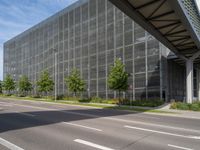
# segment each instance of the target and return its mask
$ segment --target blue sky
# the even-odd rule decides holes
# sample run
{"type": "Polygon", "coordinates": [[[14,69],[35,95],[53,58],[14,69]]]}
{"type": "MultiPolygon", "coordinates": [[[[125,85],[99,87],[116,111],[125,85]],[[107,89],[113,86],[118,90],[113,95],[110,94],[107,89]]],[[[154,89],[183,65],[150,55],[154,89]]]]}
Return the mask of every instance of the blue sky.
{"type": "Polygon", "coordinates": [[[78,0],[0,0],[0,80],[2,80],[3,76],[3,43],[8,40],[41,21],[50,16],[69,5],[73,3],[78,0]]]}
{"type": "MultiPolygon", "coordinates": [[[[60,10],[73,3],[78,0],[0,0],[0,80],[2,80],[3,76],[3,43],[13,37],[17,35],[27,29],[36,24],[60,10]]],[[[200,0],[196,0],[199,7],[200,9],[200,0]]]]}

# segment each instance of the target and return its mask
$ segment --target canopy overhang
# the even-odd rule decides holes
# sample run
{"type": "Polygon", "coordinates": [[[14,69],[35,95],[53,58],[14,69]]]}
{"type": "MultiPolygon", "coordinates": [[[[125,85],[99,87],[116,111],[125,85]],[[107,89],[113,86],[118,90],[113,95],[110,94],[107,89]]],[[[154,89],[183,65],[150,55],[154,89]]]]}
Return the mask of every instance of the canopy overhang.
{"type": "Polygon", "coordinates": [[[185,60],[189,59],[195,55],[197,55],[193,63],[199,63],[200,61],[200,18],[199,14],[198,9],[194,0],[109,0],[127,15],[133,19],[137,23],[145,29],[179,57],[180,59],[185,60]]]}

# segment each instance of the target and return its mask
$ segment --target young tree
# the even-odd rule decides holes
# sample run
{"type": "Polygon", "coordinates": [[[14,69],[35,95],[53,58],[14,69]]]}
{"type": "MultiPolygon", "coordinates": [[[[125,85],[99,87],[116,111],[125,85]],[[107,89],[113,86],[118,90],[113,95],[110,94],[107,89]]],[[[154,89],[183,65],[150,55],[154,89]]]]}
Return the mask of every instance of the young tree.
{"type": "Polygon", "coordinates": [[[129,74],[125,71],[124,66],[124,65],[120,59],[116,59],[115,64],[114,62],[114,66],[111,66],[111,70],[108,77],[108,84],[109,88],[113,90],[118,91],[119,97],[119,103],[121,102],[120,99],[121,91],[126,91],[128,88],[128,80],[129,74]]]}
{"type": "Polygon", "coordinates": [[[27,92],[32,90],[32,85],[30,81],[29,82],[28,77],[23,75],[22,77],[21,75],[18,85],[19,90],[22,95],[26,95],[27,92]]]}
{"type": "Polygon", "coordinates": [[[81,92],[85,90],[85,83],[81,78],[80,73],[77,69],[73,69],[70,74],[65,80],[66,84],[69,89],[69,91],[73,92],[76,97],[77,93],[77,92],[81,92]]]}
{"type": "Polygon", "coordinates": [[[8,95],[12,94],[10,92],[14,90],[15,90],[16,86],[15,82],[11,75],[7,75],[5,78],[5,80],[3,82],[3,89],[8,92],[8,95]]]}
{"type": "Polygon", "coordinates": [[[54,83],[49,74],[47,71],[45,71],[43,72],[42,73],[39,80],[37,82],[38,91],[42,93],[44,92],[46,95],[47,97],[48,93],[49,92],[53,91],[54,83]]]}
{"type": "Polygon", "coordinates": [[[3,92],[3,85],[1,80],[0,82],[0,94],[4,93],[3,92]]]}

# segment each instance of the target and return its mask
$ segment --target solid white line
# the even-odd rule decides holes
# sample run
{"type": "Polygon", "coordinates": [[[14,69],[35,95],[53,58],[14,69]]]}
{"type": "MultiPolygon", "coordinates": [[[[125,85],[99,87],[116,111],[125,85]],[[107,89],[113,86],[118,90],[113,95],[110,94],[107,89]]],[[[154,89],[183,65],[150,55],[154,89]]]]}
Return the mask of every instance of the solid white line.
{"type": "Polygon", "coordinates": [[[194,136],[189,136],[177,134],[167,132],[154,130],[143,128],[136,127],[132,126],[125,125],[124,127],[126,128],[138,130],[144,131],[157,133],[167,135],[179,137],[193,139],[199,139],[194,136]]]}
{"type": "Polygon", "coordinates": [[[184,131],[188,131],[198,133],[200,133],[200,130],[190,129],[178,127],[176,127],[164,125],[151,123],[139,121],[127,120],[118,118],[110,117],[101,117],[103,118],[116,121],[123,122],[131,123],[138,124],[147,125],[156,127],[160,127],[170,129],[172,129],[184,131]]]}
{"type": "Polygon", "coordinates": [[[174,145],[168,144],[169,147],[171,147],[184,150],[192,150],[194,149],[183,147],[182,147],[174,145]]]}
{"type": "Polygon", "coordinates": [[[12,107],[13,105],[9,103],[1,102],[0,101],[0,106],[5,106],[12,107]]]}
{"type": "Polygon", "coordinates": [[[101,132],[103,130],[95,128],[87,126],[77,124],[65,122],[63,122],[63,123],[74,126],[79,127],[85,128],[88,129],[97,131],[101,132]]]}
{"type": "Polygon", "coordinates": [[[12,107],[12,105],[4,104],[0,104],[0,106],[11,107],[12,107]]]}
{"type": "Polygon", "coordinates": [[[75,142],[86,145],[92,147],[102,150],[115,150],[107,147],[106,147],[93,143],[79,139],[77,139],[73,141],[75,141],[75,142]]]}
{"type": "Polygon", "coordinates": [[[31,106],[19,104],[13,104],[13,105],[25,107],[38,109],[43,110],[57,111],[57,109],[53,109],[42,107],[35,106],[31,106]]]}
{"type": "Polygon", "coordinates": [[[0,102],[0,104],[9,104],[11,103],[4,102],[0,102]]]}
{"type": "Polygon", "coordinates": [[[19,147],[12,143],[11,143],[8,141],[4,139],[0,138],[0,144],[10,149],[11,150],[24,150],[24,149],[19,147]]]}

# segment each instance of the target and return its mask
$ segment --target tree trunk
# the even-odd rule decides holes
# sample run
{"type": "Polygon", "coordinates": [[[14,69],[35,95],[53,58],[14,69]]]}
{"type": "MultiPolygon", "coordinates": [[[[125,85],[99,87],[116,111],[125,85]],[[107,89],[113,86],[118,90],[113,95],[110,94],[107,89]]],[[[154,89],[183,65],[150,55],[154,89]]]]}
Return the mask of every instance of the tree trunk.
{"type": "Polygon", "coordinates": [[[48,92],[46,90],[45,94],[46,96],[46,100],[48,100],[48,92]]]}
{"type": "Polygon", "coordinates": [[[119,89],[118,94],[119,98],[118,96],[119,100],[119,106],[121,106],[121,93],[120,95],[121,91],[119,89]]]}
{"type": "Polygon", "coordinates": [[[74,93],[75,99],[77,95],[76,91],[75,90],[74,93]]]}

